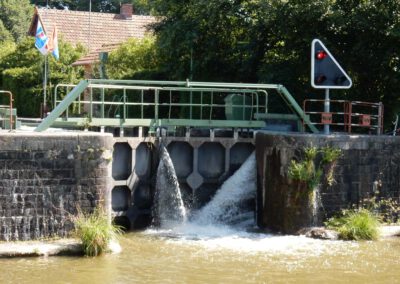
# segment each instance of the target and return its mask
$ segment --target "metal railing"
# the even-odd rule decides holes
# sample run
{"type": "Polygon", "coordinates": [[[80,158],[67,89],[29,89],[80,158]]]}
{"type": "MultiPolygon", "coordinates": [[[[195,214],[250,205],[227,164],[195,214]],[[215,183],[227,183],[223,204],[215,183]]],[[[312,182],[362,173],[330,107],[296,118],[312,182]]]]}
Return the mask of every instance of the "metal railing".
{"type": "Polygon", "coordinates": [[[330,100],[332,110],[329,114],[319,110],[323,109],[324,100],[314,99],[308,99],[303,102],[303,109],[305,114],[309,115],[311,123],[317,126],[328,124],[333,126],[334,130],[347,132],[350,133],[358,133],[375,131],[376,135],[381,135],[383,132],[383,116],[384,108],[382,102],[374,103],[357,101],[337,100],[330,100]]]}
{"type": "MultiPolygon", "coordinates": [[[[13,96],[11,92],[9,91],[0,90],[0,94],[7,94],[9,97],[9,105],[0,105],[0,108],[8,108],[9,110],[9,127],[11,131],[13,128],[13,122],[14,124],[13,117],[13,96]]],[[[5,120],[2,118],[0,118],[0,120],[5,120]]]]}
{"type": "Polygon", "coordinates": [[[308,118],[287,90],[282,85],[197,82],[183,81],[151,81],[129,80],[83,80],[77,85],[60,84],[55,87],[53,101],[54,109],[49,115],[36,129],[36,131],[43,131],[51,125],[62,125],[73,124],[77,125],[125,127],[138,126],[146,126],[152,128],[170,126],[203,127],[262,128],[266,125],[264,117],[268,116],[268,90],[276,90],[295,115],[314,132],[318,132],[316,128],[308,122],[308,118]]]}

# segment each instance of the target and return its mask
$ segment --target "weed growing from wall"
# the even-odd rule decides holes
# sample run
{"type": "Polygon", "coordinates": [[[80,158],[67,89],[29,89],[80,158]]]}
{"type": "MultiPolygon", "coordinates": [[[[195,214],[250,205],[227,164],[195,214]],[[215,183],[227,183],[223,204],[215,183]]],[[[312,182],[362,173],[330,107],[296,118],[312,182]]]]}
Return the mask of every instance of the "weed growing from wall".
{"type": "Polygon", "coordinates": [[[319,149],[315,147],[309,147],[304,149],[304,159],[300,161],[291,160],[288,170],[288,174],[289,178],[295,180],[307,183],[307,188],[309,193],[313,191],[321,182],[321,178],[324,174],[327,184],[331,186],[335,182],[334,177],[334,170],[337,161],[341,155],[341,150],[337,148],[326,147],[319,149]]]}

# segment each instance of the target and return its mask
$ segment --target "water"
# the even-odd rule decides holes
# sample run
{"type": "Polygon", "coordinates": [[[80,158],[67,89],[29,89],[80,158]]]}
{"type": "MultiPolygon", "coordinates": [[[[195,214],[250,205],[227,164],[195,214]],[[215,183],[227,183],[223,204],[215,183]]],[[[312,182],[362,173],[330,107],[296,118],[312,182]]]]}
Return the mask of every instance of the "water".
{"type": "Polygon", "coordinates": [[[252,153],[242,166],[227,180],[224,183],[210,202],[195,214],[191,222],[199,225],[224,224],[235,225],[235,227],[243,227],[251,225],[254,225],[254,210],[248,204],[255,200],[256,190],[256,164],[255,153],[252,153]]]}
{"type": "Polygon", "coordinates": [[[373,242],[358,242],[326,241],[310,239],[303,236],[279,236],[252,232],[246,229],[255,222],[252,213],[245,204],[254,197],[255,158],[251,156],[234,176],[227,180],[208,205],[188,219],[182,203],[176,177],[170,169],[172,164],[165,151],[160,168],[159,186],[168,185],[164,193],[159,190],[161,200],[155,209],[162,211],[162,207],[167,205],[166,200],[174,205],[172,210],[164,213],[159,211],[161,227],[124,235],[120,241],[123,250],[120,254],[106,255],[95,258],[67,257],[50,257],[15,259],[0,259],[0,283],[272,283],[366,283],[399,283],[400,273],[400,238],[387,239],[373,242]]]}
{"type": "Polygon", "coordinates": [[[212,237],[200,236],[196,239],[174,238],[150,231],[126,234],[121,240],[122,253],[94,258],[68,257],[49,257],[0,260],[0,283],[179,283],[349,283],[398,283],[400,275],[400,238],[371,242],[320,241],[297,236],[274,236],[261,234],[235,233],[212,237]]]}
{"type": "Polygon", "coordinates": [[[160,146],[160,160],[157,172],[156,189],[155,204],[153,207],[153,211],[156,225],[162,228],[171,228],[186,221],[186,210],[183,203],[177,177],[173,165],[172,161],[167,151],[164,146],[160,146]]]}

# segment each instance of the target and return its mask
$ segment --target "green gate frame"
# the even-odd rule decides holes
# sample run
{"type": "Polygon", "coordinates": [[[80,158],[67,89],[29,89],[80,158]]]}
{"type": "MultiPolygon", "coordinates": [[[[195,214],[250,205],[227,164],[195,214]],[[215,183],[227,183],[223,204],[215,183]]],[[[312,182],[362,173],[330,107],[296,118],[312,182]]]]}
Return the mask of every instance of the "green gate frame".
{"type": "Polygon", "coordinates": [[[271,84],[216,83],[210,82],[170,81],[124,80],[91,79],[80,81],[78,85],[70,85],[60,84],[55,88],[54,97],[54,110],[36,127],[35,132],[45,131],[51,126],[66,126],[70,125],[81,126],[87,125],[94,126],[133,127],[139,126],[160,127],[182,126],[187,127],[202,127],[213,128],[218,127],[225,128],[248,128],[261,129],[266,126],[265,119],[270,118],[286,118],[293,117],[301,121],[303,125],[307,126],[311,132],[318,133],[318,129],[311,123],[309,118],[303,111],[289,92],[283,85],[271,84]],[[221,107],[223,105],[211,104],[195,104],[192,100],[192,93],[203,92],[240,93],[252,95],[252,104],[233,107],[242,107],[244,112],[247,107],[252,112],[249,120],[216,120],[211,117],[212,108],[221,107]],[[160,103],[159,93],[163,91],[171,91],[188,92],[190,103],[173,103],[171,99],[167,106],[169,110],[169,118],[159,118],[159,108],[166,105],[160,103]],[[268,113],[268,90],[276,90],[293,113],[292,115],[268,113]],[[150,105],[154,106],[154,118],[143,118],[143,107],[149,104],[143,101],[143,91],[154,91],[154,102],[150,105]],[[88,117],[69,117],[68,108],[75,103],[86,103],[89,107],[88,117]],[[123,102],[105,101],[105,89],[118,89],[123,90],[123,102]],[[189,119],[174,118],[170,117],[172,106],[190,107],[189,119]],[[122,109],[123,117],[117,118],[105,118],[105,105],[114,105],[122,109]],[[210,107],[210,114],[208,118],[192,119],[192,107],[210,107]],[[126,90],[135,90],[142,91],[142,101],[138,103],[129,103],[126,99],[126,90]],[[128,105],[136,105],[141,107],[142,113],[141,118],[130,118],[127,114],[128,105]],[[73,88],[61,102],[57,100],[58,87],[73,88]],[[101,101],[94,101],[92,95],[93,89],[99,89],[101,93],[101,101]],[[93,105],[101,105],[100,117],[93,117],[93,105]],[[81,101],[81,96],[87,89],[89,92],[89,101],[81,101]],[[264,105],[259,104],[259,96],[265,96],[264,105]],[[61,117],[64,112],[67,117],[61,117]]]}

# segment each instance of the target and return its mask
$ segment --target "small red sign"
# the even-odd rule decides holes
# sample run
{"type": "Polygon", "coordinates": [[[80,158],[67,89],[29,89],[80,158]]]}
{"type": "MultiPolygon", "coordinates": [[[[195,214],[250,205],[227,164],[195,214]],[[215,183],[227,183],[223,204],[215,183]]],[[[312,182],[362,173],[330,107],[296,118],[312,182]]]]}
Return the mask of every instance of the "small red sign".
{"type": "Polygon", "coordinates": [[[325,112],[321,114],[321,123],[324,124],[332,124],[332,113],[325,113],[325,112]]]}
{"type": "Polygon", "coordinates": [[[370,115],[362,114],[364,115],[360,115],[359,125],[360,124],[362,126],[370,126],[371,124],[371,117],[370,115]]]}

